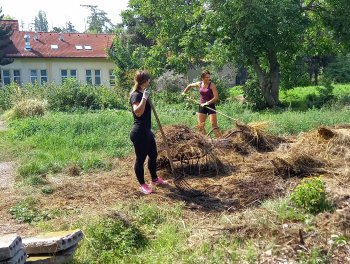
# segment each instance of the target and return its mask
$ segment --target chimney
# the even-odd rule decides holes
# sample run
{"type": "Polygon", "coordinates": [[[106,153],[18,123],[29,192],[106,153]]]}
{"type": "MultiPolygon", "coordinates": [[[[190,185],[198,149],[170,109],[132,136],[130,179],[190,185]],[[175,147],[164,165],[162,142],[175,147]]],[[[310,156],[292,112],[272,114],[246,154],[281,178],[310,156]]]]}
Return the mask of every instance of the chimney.
{"type": "Polygon", "coordinates": [[[60,41],[64,41],[64,37],[62,31],[59,35],[59,39],[60,41]]]}
{"type": "Polygon", "coordinates": [[[34,40],[37,40],[35,41],[39,40],[39,36],[38,32],[35,32],[34,36],[34,40]]]}

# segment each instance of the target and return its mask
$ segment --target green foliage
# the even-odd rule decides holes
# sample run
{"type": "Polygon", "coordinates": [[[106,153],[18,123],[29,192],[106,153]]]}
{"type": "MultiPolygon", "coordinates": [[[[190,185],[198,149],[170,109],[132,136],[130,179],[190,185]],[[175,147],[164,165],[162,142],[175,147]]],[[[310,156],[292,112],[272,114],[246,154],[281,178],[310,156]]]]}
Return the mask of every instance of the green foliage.
{"type": "Polygon", "coordinates": [[[326,189],[324,181],[319,177],[314,177],[312,178],[307,178],[303,179],[301,183],[295,188],[291,195],[291,201],[296,205],[302,208],[307,212],[312,214],[316,214],[320,213],[324,211],[328,211],[332,209],[331,203],[327,200],[326,189]]]}
{"type": "Polygon", "coordinates": [[[81,84],[77,79],[67,79],[62,85],[48,84],[40,86],[37,84],[26,84],[20,87],[14,83],[1,89],[0,90],[0,109],[7,110],[22,101],[31,100],[48,101],[48,110],[69,111],[73,111],[79,109],[93,109],[91,110],[110,108],[124,108],[126,104],[125,99],[125,95],[117,88],[107,88],[103,86],[94,86],[81,84]]]}
{"type": "Polygon", "coordinates": [[[112,89],[106,88],[102,86],[97,87],[88,85],[84,85],[80,84],[77,80],[73,79],[67,79],[63,84],[55,87],[55,89],[47,91],[48,93],[48,101],[50,109],[62,111],[67,111],[69,110],[82,108],[96,110],[94,109],[115,108],[120,108],[122,104],[121,100],[116,92],[112,89]]]}
{"type": "Polygon", "coordinates": [[[51,186],[44,186],[46,187],[42,187],[41,190],[42,193],[48,195],[53,194],[55,192],[55,188],[51,186]]]}
{"type": "Polygon", "coordinates": [[[297,263],[304,264],[329,264],[330,262],[329,256],[325,252],[318,248],[313,248],[308,252],[301,251],[299,254],[299,262],[297,263]]]}
{"type": "Polygon", "coordinates": [[[180,95],[183,90],[187,85],[188,82],[183,75],[177,73],[173,71],[166,71],[154,81],[155,85],[155,90],[154,95],[155,99],[160,100],[161,100],[165,103],[173,104],[176,103],[181,103],[183,100],[180,95]]]}
{"type": "Polygon", "coordinates": [[[326,83],[324,87],[314,86],[302,87],[298,87],[281,92],[281,103],[293,109],[304,110],[314,107],[316,107],[310,99],[314,101],[319,102],[318,107],[322,107],[322,102],[324,106],[325,105],[329,105],[332,103],[339,105],[345,105],[350,103],[350,85],[331,85],[326,83]]]}
{"type": "Polygon", "coordinates": [[[38,222],[44,220],[49,220],[53,218],[54,218],[54,214],[51,213],[47,211],[39,211],[38,206],[39,206],[38,201],[31,197],[30,197],[18,202],[13,206],[9,209],[9,211],[13,218],[17,220],[18,222],[23,223],[27,223],[32,224],[30,223],[38,222]]]}
{"type": "Polygon", "coordinates": [[[147,241],[143,234],[134,226],[127,223],[119,219],[105,218],[107,219],[101,219],[94,223],[88,226],[84,233],[86,237],[89,241],[88,247],[91,252],[98,252],[98,254],[94,254],[90,260],[98,260],[102,263],[113,263],[113,260],[124,255],[131,254],[136,250],[141,248],[145,246],[147,241]]]}
{"type": "Polygon", "coordinates": [[[251,105],[253,109],[257,110],[261,110],[267,107],[267,105],[263,95],[261,91],[260,85],[258,81],[254,79],[249,79],[245,84],[243,87],[243,95],[247,102],[251,105]]]}
{"type": "Polygon", "coordinates": [[[338,56],[335,60],[335,61],[331,63],[326,67],[325,72],[326,77],[332,81],[336,83],[349,83],[350,81],[350,54],[349,54],[345,56],[338,56]]]}
{"type": "Polygon", "coordinates": [[[28,181],[31,186],[37,186],[42,185],[48,182],[41,176],[39,175],[34,175],[30,177],[29,176],[28,181]]]}
{"type": "Polygon", "coordinates": [[[10,120],[11,119],[30,117],[38,116],[42,116],[47,113],[48,104],[46,100],[34,99],[24,99],[14,104],[14,106],[9,110],[3,114],[4,119],[10,120]]]}
{"type": "Polygon", "coordinates": [[[333,92],[334,88],[331,84],[327,83],[325,86],[317,87],[316,86],[317,94],[311,94],[307,95],[306,99],[307,101],[307,105],[309,108],[314,107],[319,108],[323,106],[328,103],[329,105],[334,98],[333,92]]]}
{"type": "Polygon", "coordinates": [[[16,120],[11,123],[8,135],[9,139],[17,146],[16,152],[20,153],[21,164],[19,167],[18,172],[21,176],[26,177],[32,175],[39,175],[51,172],[55,173],[60,172],[72,163],[77,165],[85,171],[96,169],[110,169],[110,158],[123,156],[130,151],[131,143],[128,138],[128,134],[132,123],[131,116],[128,112],[120,111],[116,112],[107,110],[101,113],[69,114],[61,113],[49,114],[43,118],[29,118],[22,120],[16,120]],[[131,125],[126,126],[125,122],[131,125]]]}
{"type": "MultiPolygon", "coordinates": [[[[6,25],[7,24],[0,23],[0,65],[5,65],[9,64],[13,62],[13,59],[7,57],[5,51],[6,47],[11,44],[12,41],[10,40],[11,34],[12,36],[13,32],[10,26],[6,25]]],[[[4,19],[4,15],[2,13],[2,9],[0,6],[0,20],[2,20],[4,19]]]]}
{"type": "Polygon", "coordinates": [[[90,33],[111,33],[113,30],[115,26],[112,24],[111,20],[107,17],[107,13],[106,12],[102,10],[97,8],[97,6],[89,5],[81,5],[90,9],[90,14],[87,18],[87,23],[88,27],[87,31],[90,33]]]}
{"type": "Polygon", "coordinates": [[[38,14],[34,19],[34,30],[37,32],[48,32],[48,23],[45,11],[39,10],[38,14]]]}
{"type": "Polygon", "coordinates": [[[263,202],[262,207],[272,212],[277,216],[279,220],[283,222],[288,221],[302,221],[306,220],[307,216],[303,211],[298,208],[294,207],[291,203],[290,198],[281,198],[273,200],[268,200],[263,202]]]}

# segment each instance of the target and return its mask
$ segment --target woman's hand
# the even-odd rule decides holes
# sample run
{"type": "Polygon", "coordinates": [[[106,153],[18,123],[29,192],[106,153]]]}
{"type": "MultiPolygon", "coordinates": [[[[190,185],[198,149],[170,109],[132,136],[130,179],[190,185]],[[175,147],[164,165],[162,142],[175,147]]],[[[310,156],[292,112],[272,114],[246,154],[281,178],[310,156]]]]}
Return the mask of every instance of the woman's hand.
{"type": "Polygon", "coordinates": [[[209,102],[204,102],[206,103],[201,103],[200,106],[203,107],[210,105],[209,104],[209,102]]]}

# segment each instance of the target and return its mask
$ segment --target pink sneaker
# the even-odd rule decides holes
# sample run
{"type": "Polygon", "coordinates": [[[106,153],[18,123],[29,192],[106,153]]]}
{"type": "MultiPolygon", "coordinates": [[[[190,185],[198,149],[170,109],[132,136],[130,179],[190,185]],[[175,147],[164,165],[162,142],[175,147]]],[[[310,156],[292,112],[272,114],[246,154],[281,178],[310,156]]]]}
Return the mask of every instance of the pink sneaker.
{"type": "Polygon", "coordinates": [[[156,186],[157,185],[164,185],[168,184],[167,181],[166,181],[159,177],[158,176],[156,181],[152,181],[151,184],[156,186]]]}
{"type": "Polygon", "coordinates": [[[145,193],[143,194],[148,194],[152,193],[152,189],[149,185],[145,184],[142,184],[140,187],[141,192],[145,193]]]}

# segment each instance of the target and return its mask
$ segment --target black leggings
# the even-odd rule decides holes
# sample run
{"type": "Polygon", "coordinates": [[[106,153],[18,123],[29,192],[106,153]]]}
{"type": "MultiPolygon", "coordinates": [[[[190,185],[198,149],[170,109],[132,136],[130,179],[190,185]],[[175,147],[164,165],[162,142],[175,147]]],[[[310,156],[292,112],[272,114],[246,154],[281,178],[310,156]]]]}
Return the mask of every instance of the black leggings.
{"type": "Polygon", "coordinates": [[[132,131],[130,134],[130,138],[133,143],[135,151],[136,157],[134,168],[136,176],[140,184],[145,184],[144,173],[144,163],[148,155],[148,169],[150,173],[153,181],[157,179],[156,169],[157,169],[156,161],[157,157],[157,149],[156,144],[153,133],[151,131],[145,132],[139,132],[132,131]]]}

